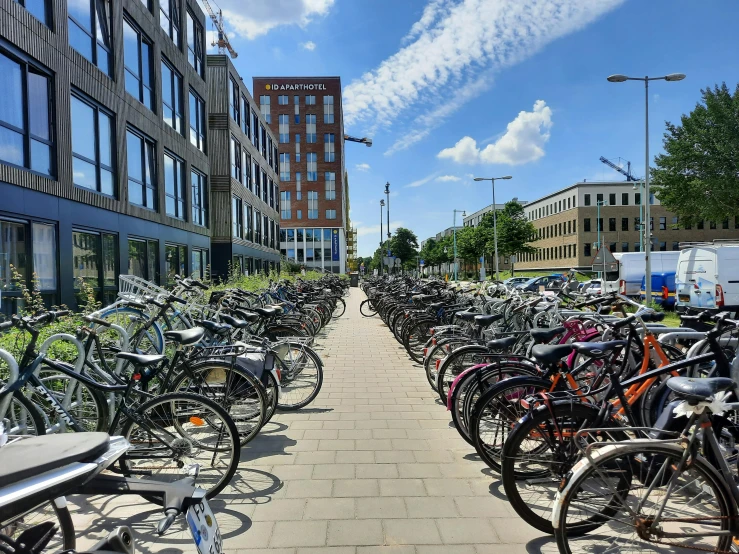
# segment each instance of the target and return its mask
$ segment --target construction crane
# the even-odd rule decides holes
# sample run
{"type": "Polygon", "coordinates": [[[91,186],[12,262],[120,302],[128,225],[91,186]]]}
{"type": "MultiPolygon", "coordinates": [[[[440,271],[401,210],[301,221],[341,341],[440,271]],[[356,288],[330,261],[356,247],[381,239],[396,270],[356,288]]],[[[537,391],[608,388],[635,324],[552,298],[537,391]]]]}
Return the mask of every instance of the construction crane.
{"type": "Polygon", "coordinates": [[[366,137],[360,138],[355,137],[348,135],[344,135],[344,140],[359,143],[365,144],[368,148],[372,146],[372,139],[366,137]]]}
{"type": "Polygon", "coordinates": [[[218,32],[218,40],[213,42],[210,45],[218,47],[218,53],[222,55],[226,53],[223,49],[227,49],[230,55],[234,59],[238,57],[238,54],[232,47],[223,26],[223,16],[222,11],[220,8],[217,15],[212,8],[208,0],[202,0],[203,3],[210,17],[218,32]]]}
{"type": "Polygon", "coordinates": [[[622,158],[618,157],[619,164],[614,163],[601,155],[600,161],[613,169],[618,172],[626,176],[627,181],[637,182],[643,180],[634,176],[631,171],[631,162],[626,160],[622,161],[626,163],[626,169],[625,171],[621,162],[622,158]]]}

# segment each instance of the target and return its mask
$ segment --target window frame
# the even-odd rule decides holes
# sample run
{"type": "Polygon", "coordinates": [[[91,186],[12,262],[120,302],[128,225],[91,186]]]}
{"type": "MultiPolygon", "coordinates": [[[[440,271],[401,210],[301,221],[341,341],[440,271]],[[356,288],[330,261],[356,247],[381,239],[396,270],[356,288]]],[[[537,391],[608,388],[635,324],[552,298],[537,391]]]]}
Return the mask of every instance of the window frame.
{"type": "Polygon", "coordinates": [[[204,78],[205,58],[204,54],[205,50],[204,40],[205,36],[205,31],[199,20],[194,16],[189,8],[186,11],[186,26],[188,54],[188,61],[190,65],[201,78],[204,78]]]}
{"type": "Polygon", "coordinates": [[[209,220],[209,207],[208,205],[209,201],[207,175],[195,168],[191,166],[190,171],[191,208],[191,222],[195,225],[206,228],[208,228],[209,220]],[[198,177],[197,192],[193,181],[193,177],[198,177]]]}
{"type": "MultiPolygon", "coordinates": [[[[125,38],[124,41],[124,87],[127,93],[153,112],[156,113],[154,104],[155,96],[154,92],[156,85],[156,79],[153,64],[154,60],[153,53],[153,49],[154,43],[124,10],[123,26],[128,25],[131,30],[137,34],[137,73],[135,76],[130,70],[131,66],[127,63],[125,53],[125,38]],[[144,72],[142,50],[142,44],[147,44],[149,61],[148,65],[149,71],[149,86],[145,85],[144,80],[144,72]],[[132,76],[138,83],[138,96],[134,96],[128,88],[125,77],[126,73],[132,76]],[[149,105],[143,100],[145,96],[145,88],[148,92],[149,100],[149,105]]],[[[126,33],[124,26],[124,36],[126,33]]]]}
{"type": "Polygon", "coordinates": [[[243,200],[239,197],[235,195],[232,195],[232,209],[231,213],[232,221],[232,238],[236,238],[243,239],[243,200]]]}
{"type": "Polygon", "coordinates": [[[290,176],[291,172],[290,163],[290,154],[285,152],[279,154],[279,175],[280,181],[289,181],[291,180],[290,176]]]}
{"type": "Polygon", "coordinates": [[[325,185],[325,200],[336,200],[336,185],[335,172],[328,171],[324,173],[325,185]],[[329,179],[329,175],[331,175],[333,179],[329,179]],[[329,183],[332,183],[332,186],[329,186],[329,183]]]}
{"type": "Polygon", "coordinates": [[[159,201],[158,196],[157,165],[156,154],[156,142],[138,129],[128,124],[126,130],[127,166],[127,199],[130,204],[154,211],[158,211],[158,205],[159,201]],[[141,140],[142,147],[141,156],[142,181],[132,178],[128,169],[128,135],[129,133],[141,140]],[[138,204],[131,202],[130,188],[132,179],[138,185],[142,187],[144,204],[138,204]],[[147,206],[147,190],[152,190],[153,206],[147,206]],[[147,166],[152,182],[151,184],[146,180],[147,166]]]}
{"type": "Polygon", "coordinates": [[[162,121],[180,135],[184,135],[185,119],[184,111],[183,92],[184,79],[182,75],[166,57],[162,56],[161,63],[162,77],[161,81],[162,113],[162,121]],[[165,99],[165,84],[172,97],[172,103],[175,104],[179,99],[179,106],[170,106],[165,99]],[[165,115],[165,107],[170,109],[172,113],[172,123],[179,122],[179,129],[177,124],[171,124],[167,122],[165,115]],[[171,78],[170,83],[165,83],[164,72],[164,67],[170,72],[171,78]]]}
{"type": "Polygon", "coordinates": [[[324,133],[324,162],[330,163],[335,161],[335,133],[324,133]]]}
{"type": "Polygon", "coordinates": [[[165,194],[165,215],[183,221],[187,221],[187,215],[188,211],[187,202],[187,196],[185,182],[185,161],[170,151],[165,149],[163,155],[163,170],[165,194]],[[168,183],[166,171],[167,163],[167,158],[172,159],[172,164],[175,174],[174,192],[172,194],[168,189],[168,183]],[[168,208],[167,203],[168,198],[173,199],[175,204],[175,214],[171,213],[168,208]]]}
{"type": "Polygon", "coordinates": [[[179,0],[159,0],[160,13],[159,18],[160,27],[172,41],[179,51],[181,47],[182,27],[182,19],[180,11],[179,0]],[[162,6],[168,5],[169,13],[166,13],[162,6]],[[163,16],[169,24],[165,27],[163,19],[163,16]],[[176,32],[176,38],[173,36],[176,32]]]}
{"type": "MultiPolygon", "coordinates": [[[[70,42],[69,45],[76,51],[105,74],[109,76],[114,75],[113,59],[112,30],[110,7],[110,2],[107,0],[89,0],[90,6],[91,22],[92,28],[89,32],[79,20],[68,11],[67,25],[68,37],[72,34],[69,26],[71,22],[83,33],[87,35],[91,42],[92,46],[92,59],[87,58],[85,54],[76,49],[70,42]],[[107,55],[106,66],[108,70],[103,70],[100,66],[100,53],[98,48],[101,48],[107,55]],[[102,41],[98,38],[98,34],[102,36],[102,41]]],[[[47,13],[50,11],[49,0],[45,1],[47,13]]],[[[51,28],[50,24],[45,25],[51,28]]]]}
{"type": "MultiPolygon", "coordinates": [[[[98,267],[97,286],[92,286],[99,300],[106,306],[105,295],[107,293],[111,294],[111,300],[117,295],[118,287],[118,280],[114,277],[112,280],[113,285],[106,285],[105,272],[106,258],[104,245],[104,241],[112,239],[112,243],[114,247],[112,273],[116,276],[120,274],[119,267],[119,256],[120,247],[118,234],[110,231],[87,228],[80,226],[74,226],[72,229],[72,245],[73,271],[77,271],[79,264],[74,263],[74,247],[75,249],[74,235],[77,233],[100,237],[97,251],[95,255],[97,259],[98,267]]],[[[79,280],[76,276],[73,285],[76,298],[79,291],[78,284],[79,280]]]]}
{"type": "Polygon", "coordinates": [[[317,181],[317,153],[313,152],[306,153],[306,181],[311,182],[317,181]],[[311,171],[311,167],[315,168],[311,171]]]}
{"type": "Polygon", "coordinates": [[[74,151],[74,141],[71,140],[72,164],[75,158],[95,166],[96,190],[74,183],[74,174],[73,177],[73,186],[113,198],[117,198],[117,170],[116,126],[115,114],[97,102],[76,89],[72,87],[70,95],[70,132],[74,124],[71,115],[72,97],[93,110],[95,139],[95,152],[96,160],[89,159],[85,156],[74,151]],[[110,122],[109,135],[110,161],[111,165],[107,166],[101,162],[100,125],[100,113],[109,118],[110,122]],[[110,172],[112,179],[112,195],[101,191],[101,174],[102,170],[110,172]]]}
{"type": "Polygon", "coordinates": [[[188,92],[188,125],[190,130],[189,135],[190,144],[205,154],[207,151],[207,126],[205,105],[205,101],[191,87],[188,92]],[[197,126],[193,128],[193,117],[192,108],[193,100],[195,105],[195,118],[197,126]],[[197,142],[193,142],[193,133],[197,142]]]}
{"type": "Polygon", "coordinates": [[[324,95],[323,98],[324,115],[323,120],[324,124],[332,124],[335,122],[334,115],[334,95],[324,95]],[[331,102],[327,102],[328,99],[331,102]]]}

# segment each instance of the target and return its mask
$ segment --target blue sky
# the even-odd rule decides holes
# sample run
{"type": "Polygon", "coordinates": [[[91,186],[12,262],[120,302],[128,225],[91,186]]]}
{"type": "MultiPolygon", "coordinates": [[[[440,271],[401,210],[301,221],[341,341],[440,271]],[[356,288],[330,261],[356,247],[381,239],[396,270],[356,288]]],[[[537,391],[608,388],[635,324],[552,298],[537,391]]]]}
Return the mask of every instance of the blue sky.
{"type": "Polygon", "coordinates": [[[248,84],[253,75],[305,76],[340,75],[343,83],[346,131],[354,136],[372,136],[373,148],[347,142],[346,163],[350,186],[351,218],[359,232],[359,255],[371,255],[379,243],[379,204],[386,182],[391,182],[391,228],[401,225],[415,231],[420,241],[453,224],[453,208],[474,211],[492,202],[489,183],[472,183],[471,176],[513,175],[513,180],[500,182],[495,192],[499,203],[514,198],[531,200],[580,180],[622,180],[620,175],[599,162],[599,156],[631,160],[636,175],[644,175],[644,88],[640,82],[609,84],[605,78],[613,72],[639,76],[682,72],[688,77],[680,83],[655,82],[650,87],[650,148],[653,155],[660,151],[665,120],[676,122],[699,100],[700,89],[725,81],[732,89],[739,80],[737,69],[739,2],[730,0],[376,0],[221,0],[231,40],[240,57],[233,61],[248,84]]]}

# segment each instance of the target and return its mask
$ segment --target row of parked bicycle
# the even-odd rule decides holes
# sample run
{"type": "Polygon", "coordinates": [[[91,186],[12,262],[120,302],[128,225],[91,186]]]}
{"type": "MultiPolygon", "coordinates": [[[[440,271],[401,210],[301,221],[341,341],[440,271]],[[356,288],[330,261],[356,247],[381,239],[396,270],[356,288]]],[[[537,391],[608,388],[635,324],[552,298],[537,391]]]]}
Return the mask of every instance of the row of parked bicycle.
{"type": "MultiPolygon", "coordinates": [[[[41,343],[42,328],[70,314],[65,310],[16,317],[0,325],[0,332],[15,333],[16,341],[24,341],[17,357],[0,348],[0,552],[35,553],[76,549],[76,537],[65,495],[137,494],[164,507],[164,517],[157,530],[162,534],[184,512],[199,552],[221,552],[222,546],[215,517],[207,502],[226,488],[237,471],[242,447],[253,440],[277,410],[297,410],[310,404],[321,391],[324,364],[311,345],[314,337],[330,320],[343,314],[347,282],[329,274],[318,281],[277,282],[257,293],[238,289],[214,290],[196,279],[180,278],[171,292],[135,276],[121,276],[117,302],[89,315],[74,333],[54,333],[41,343]],[[50,356],[62,343],[74,353],[64,362],[50,356]]],[[[94,551],[132,552],[133,544],[129,528],[117,528],[94,551]]]]}
{"type": "Polygon", "coordinates": [[[492,471],[499,475],[503,491],[514,510],[538,531],[555,536],[559,552],[739,552],[739,401],[739,321],[732,314],[705,311],[682,315],[680,328],[661,325],[664,315],[616,293],[591,297],[577,294],[574,282],[565,283],[560,292],[527,293],[498,284],[461,290],[443,282],[380,278],[362,284],[368,297],[362,306],[362,315],[382,317],[412,359],[423,365],[430,385],[450,412],[454,426],[492,471]]]}

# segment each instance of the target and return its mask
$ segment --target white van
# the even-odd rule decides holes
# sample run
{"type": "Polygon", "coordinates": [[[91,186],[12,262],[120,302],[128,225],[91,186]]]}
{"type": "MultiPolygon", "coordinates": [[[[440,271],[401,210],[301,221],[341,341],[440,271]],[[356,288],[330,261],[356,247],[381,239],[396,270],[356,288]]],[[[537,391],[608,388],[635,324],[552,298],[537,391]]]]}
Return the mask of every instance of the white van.
{"type": "Polygon", "coordinates": [[[677,310],[684,310],[688,307],[716,309],[735,311],[739,310],[739,242],[723,243],[717,242],[705,243],[682,249],[680,254],[676,276],[677,310]]]}
{"type": "MultiPolygon", "coordinates": [[[[606,292],[618,292],[627,296],[639,297],[641,288],[641,284],[646,272],[645,252],[631,252],[627,253],[613,253],[619,264],[619,272],[607,273],[606,292]]],[[[653,251],[650,256],[652,274],[676,272],[680,253],[676,251],[665,252],[653,251]]]]}

